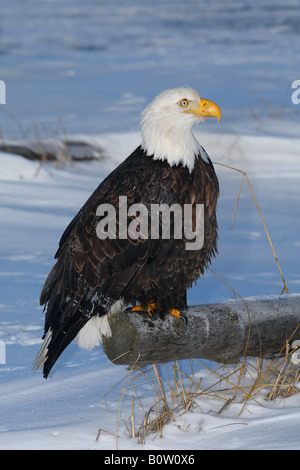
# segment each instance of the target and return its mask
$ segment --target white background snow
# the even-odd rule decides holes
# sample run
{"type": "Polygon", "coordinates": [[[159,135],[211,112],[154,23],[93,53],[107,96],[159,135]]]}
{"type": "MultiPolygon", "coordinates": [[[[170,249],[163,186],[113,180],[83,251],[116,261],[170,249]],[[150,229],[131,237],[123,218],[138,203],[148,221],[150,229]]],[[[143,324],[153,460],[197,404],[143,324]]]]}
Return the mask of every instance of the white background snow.
{"type": "MultiPolygon", "coordinates": [[[[242,404],[236,403],[217,416],[223,402],[213,398],[200,398],[198,408],[166,426],[162,437],[148,436],[144,445],[129,437],[123,418],[127,423],[131,413],[131,390],[126,393],[118,409],[124,381],[116,385],[129,374],[125,367],[112,365],[100,348],[85,353],[72,343],[59,360],[46,382],[39,373],[32,375],[31,366],[41,343],[44,315],[38,301],[42,285],[53,263],[53,257],[63,230],[101,180],[139,144],[139,115],[145,105],[161,90],[184,84],[194,87],[205,97],[218,103],[223,113],[220,125],[213,121],[199,125],[195,133],[213,161],[236,167],[247,172],[273,242],[290,293],[299,292],[300,219],[299,214],[300,182],[300,106],[292,103],[292,82],[300,78],[300,1],[249,1],[164,1],[32,0],[24,3],[20,0],[2,0],[0,18],[0,79],[6,82],[6,105],[0,105],[0,131],[3,140],[58,138],[65,134],[101,144],[109,157],[103,161],[60,166],[29,161],[19,156],[0,153],[0,338],[6,345],[6,364],[0,364],[0,449],[116,449],[116,438],[104,431],[96,442],[98,428],[115,433],[118,414],[118,448],[151,450],[236,449],[300,449],[300,395],[267,403],[261,395],[239,416],[242,404]]],[[[242,175],[216,164],[221,190],[218,210],[219,226],[219,254],[211,267],[242,296],[281,294],[282,282],[255,205],[246,183],[243,188],[234,228],[229,230],[242,175]]],[[[213,273],[209,272],[189,293],[189,304],[221,301],[231,297],[231,291],[213,273]]],[[[207,370],[198,366],[194,376],[210,380],[207,370]]],[[[146,386],[140,392],[152,406],[151,388],[146,386]]],[[[136,426],[141,424],[143,414],[136,404],[136,426]]],[[[182,360],[181,367],[189,372],[191,367],[182,360]]]]}

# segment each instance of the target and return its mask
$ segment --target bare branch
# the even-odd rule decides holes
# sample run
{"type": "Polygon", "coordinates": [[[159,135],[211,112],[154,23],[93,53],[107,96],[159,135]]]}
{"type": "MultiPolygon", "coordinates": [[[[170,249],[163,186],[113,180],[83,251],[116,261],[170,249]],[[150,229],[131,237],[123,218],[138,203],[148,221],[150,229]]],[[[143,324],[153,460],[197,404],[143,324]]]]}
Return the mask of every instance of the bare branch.
{"type": "Polygon", "coordinates": [[[110,360],[116,364],[123,364],[139,366],[190,358],[197,358],[206,359],[222,363],[233,363],[243,356],[268,357],[285,351],[285,345],[287,341],[300,340],[300,294],[287,294],[289,295],[254,297],[245,299],[231,300],[216,304],[199,305],[188,308],[185,313],[188,319],[188,324],[169,315],[164,321],[158,317],[150,317],[147,313],[127,312],[117,313],[109,318],[112,333],[112,337],[103,337],[103,349],[110,360]]]}

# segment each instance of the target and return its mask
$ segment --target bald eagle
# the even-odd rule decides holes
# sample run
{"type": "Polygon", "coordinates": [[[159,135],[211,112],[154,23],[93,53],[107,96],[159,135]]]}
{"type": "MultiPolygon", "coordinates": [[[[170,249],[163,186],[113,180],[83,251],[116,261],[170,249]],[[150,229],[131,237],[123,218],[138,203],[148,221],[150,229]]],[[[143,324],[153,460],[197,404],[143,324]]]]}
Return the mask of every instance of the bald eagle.
{"type": "MultiPolygon", "coordinates": [[[[211,160],[192,132],[192,125],[208,117],[216,117],[220,120],[220,109],[214,102],[201,98],[198,92],[189,87],[180,87],[161,92],[142,112],[141,127],[142,140],[140,146],[110,174],[103,180],[68,226],[62,236],[55,257],[57,261],[47,278],[40,297],[40,303],[45,306],[44,341],[35,361],[34,369],[38,369],[43,366],[43,374],[46,379],[57,358],[76,336],[80,347],[88,349],[100,344],[102,336],[111,334],[107,317],[112,311],[123,311],[129,304],[134,311],[145,310],[150,314],[157,312],[163,316],[168,313],[180,318],[180,312],[187,306],[186,292],[205,270],[217,252],[217,226],[216,209],[219,190],[218,180],[211,160]],[[187,236],[175,236],[177,219],[170,213],[170,229],[168,238],[162,236],[163,217],[159,212],[159,231],[151,238],[151,232],[142,237],[120,236],[120,217],[116,216],[113,236],[99,237],[99,223],[102,219],[98,208],[103,204],[117,208],[120,198],[126,196],[127,207],[141,203],[147,208],[161,206],[192,207],[191,216],[195,216],[197,204],[204,208],[204,238],[200,249],[186,250],[187,236]]],[[[128,213],[127,226],[134,217],[128,213]]]]}

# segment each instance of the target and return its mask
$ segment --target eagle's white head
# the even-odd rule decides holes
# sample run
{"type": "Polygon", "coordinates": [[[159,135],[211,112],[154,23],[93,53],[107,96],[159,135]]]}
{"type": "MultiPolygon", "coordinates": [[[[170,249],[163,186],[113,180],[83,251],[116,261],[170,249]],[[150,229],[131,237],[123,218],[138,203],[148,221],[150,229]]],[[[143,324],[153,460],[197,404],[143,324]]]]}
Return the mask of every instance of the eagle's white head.
{"type": "Polygon", "coordinates": [[[197,91],[189,87],[179,87],[161,92],[145,109],[142,113],[141,128],[142,126],[142,147],[147,153],[155,159],[167,160],[171,166],[181,163],[188,167],[189,171],[193,171],[195,156],[204,151],[192,133],[192,129],[193,125],[207,117],[217,117],[220,121],[221,113],[219,107],[214,103],[205,99],[202,99],[197,91]]]}

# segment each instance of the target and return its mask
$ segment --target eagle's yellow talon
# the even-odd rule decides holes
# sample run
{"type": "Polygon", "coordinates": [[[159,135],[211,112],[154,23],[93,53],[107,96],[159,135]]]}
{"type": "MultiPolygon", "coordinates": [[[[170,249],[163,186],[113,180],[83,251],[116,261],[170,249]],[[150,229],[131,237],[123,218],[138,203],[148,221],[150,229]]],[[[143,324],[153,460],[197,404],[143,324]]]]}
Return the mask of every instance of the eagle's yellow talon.
{"type": "Polygon", "coordinates": [[[157,306],[155,302],[151,301],[149,301],[146,307],[141,306],[143,305],[138,305],[134,307],[132,307],[132,311],[147,311],[147,313],[151,316],[154,314],[157,309],[157,306]]]}
{"type": "Polygon", "coordinates": [[[137,306],[132,307],[132,311],[140,311],[144,310],[142,306],[141,305],[137,305],[137,306]]]}
{"type": "Polygon", "coordinates": [[[169,312],[173,317],[174,315],[174,317],[179,319],[180,317],[180,311],[177,309],[170,309],[169,312]]]}
{"type": "Polygon", "coordinates": [[[157,308],[156,303],[152,301],[153,302],[149,302],[147,306],[147,311],[150,316],[152,316],[155,312],[155,311],[157,308]]]}

